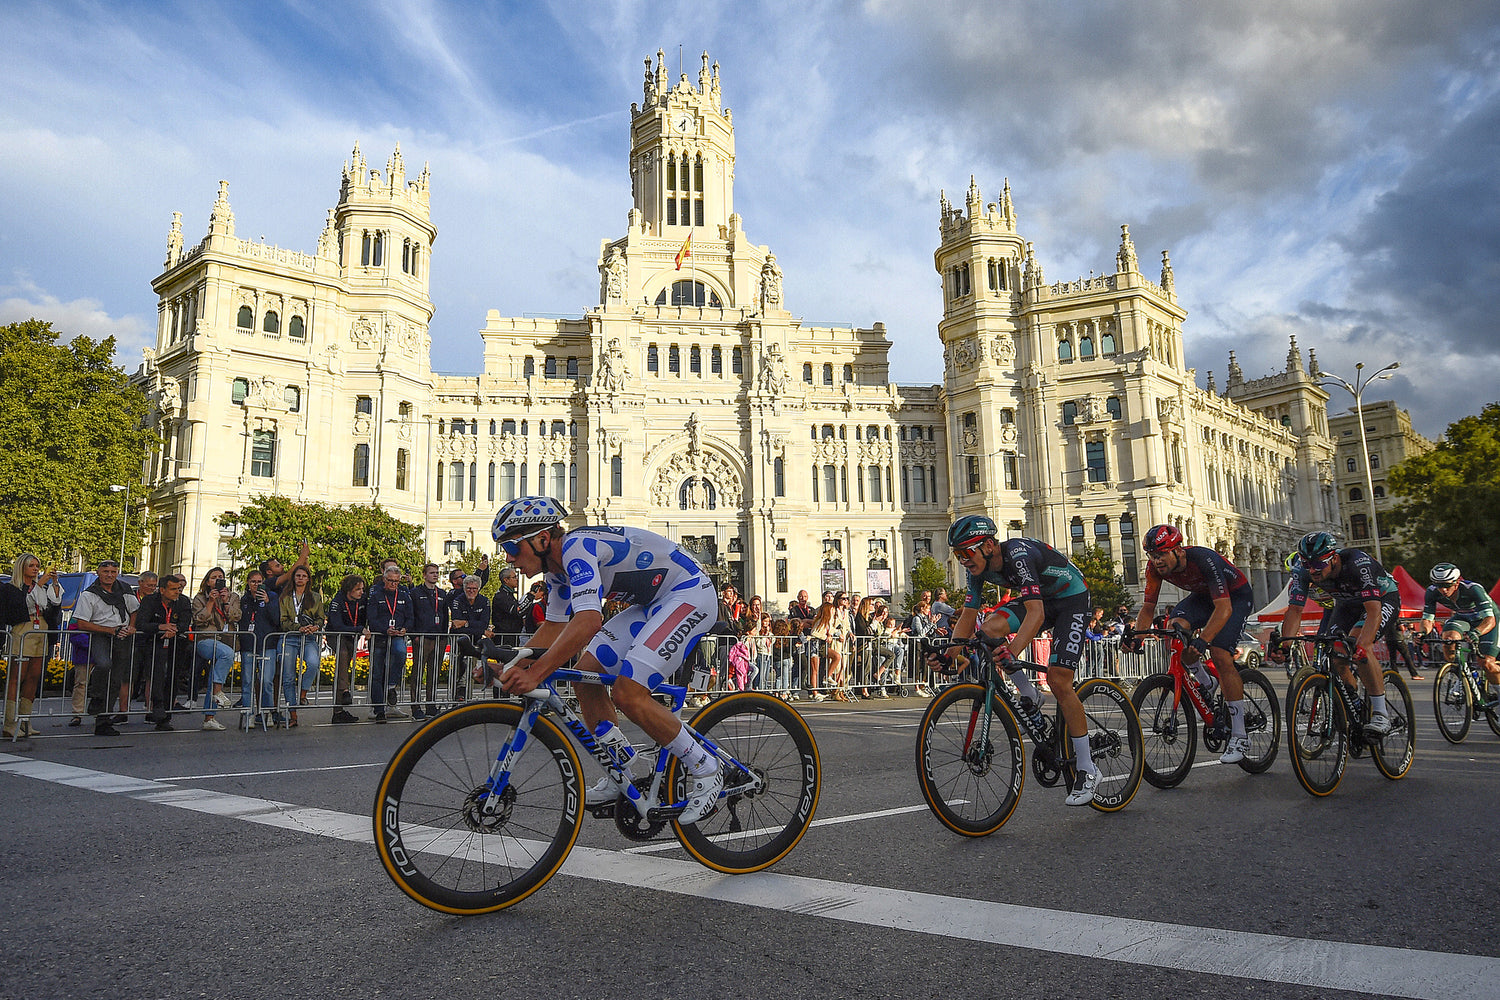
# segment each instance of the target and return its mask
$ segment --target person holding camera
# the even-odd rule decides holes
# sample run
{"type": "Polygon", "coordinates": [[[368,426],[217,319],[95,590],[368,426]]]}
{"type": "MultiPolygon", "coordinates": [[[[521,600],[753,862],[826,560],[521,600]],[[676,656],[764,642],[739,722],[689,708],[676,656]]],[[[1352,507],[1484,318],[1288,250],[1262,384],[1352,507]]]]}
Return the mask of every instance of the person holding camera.
{"type": "Polygon", "coordinates": [[[257,671],[261,679],[260,689],[267,694],[272,690],[270,678],[274,678],[274,639],[281,630],[279,599],[275,592],[267,589],[265,572],[254,568],[247,574],[246,591],[241,600],[241,652],[242,704],[245,710],[242,714],[241,728],[249,729],[262,711],[273,707],[274,700],[262,697],[257,707],[257,671]]]}
{"type": "MultiPolygon", "coordinates": [[[[326,618],[321,595],[311,588],[311,570],[305,563],[293,567],[290,586],[280,595],[280,618],[288,630],[281,640],[279,657],[283,693],[289,709],[288,729],[298,726],[297,706],[307,704],[309,691],[318,679],[321,668],[322,643],[321,634],[326,618]],[[305,667],[298,682],[297,665],[299,658],[305,667]]],[[[263,693],[267,693],[272,684],[263,679],[263,693]]]]}
{"type": "Polygon", "coordinates": [[[370,639],[370,669],[368,693],[371,706],[371,721],[384,724],[388,717],[405,718],[407,714],[397,707],[398,693],[404,675],[407,651],[407,636],[414,622],[412,597],[408,589],[401,585],[402,569],[394,560],[385,560],[382,571],[382,586],[372,592],[367,604],[370,639]]]}
{"type": "Polygon", "coordinates": [[[225,727],[216,718],[217,709],[230,707],[230,700],[223,692],[223,686],[234,663],[234,650],[229,643],[230,635],[235,630],[241,615],[240,596],[227,587],[223,568],[215,567],[206,573],[191,603],[192,619],[196,658],[205,667],[208,682],[205,686],[203,731],[224,731],[225,727]]]}
{"type": "Polygon", "coordinates": [[[109,712],[110,699],[129,681],[135,633],[135,617],[140,605],[130,588],[118,579],[120,565],[114,558],[100,560],[96,570],[97,578],[79,597],[75,605],[73,621],[81,631],[88,633],[91,670],[88,683],[88,713],[95,716],[95,736],[118,737],[109,712]]]}

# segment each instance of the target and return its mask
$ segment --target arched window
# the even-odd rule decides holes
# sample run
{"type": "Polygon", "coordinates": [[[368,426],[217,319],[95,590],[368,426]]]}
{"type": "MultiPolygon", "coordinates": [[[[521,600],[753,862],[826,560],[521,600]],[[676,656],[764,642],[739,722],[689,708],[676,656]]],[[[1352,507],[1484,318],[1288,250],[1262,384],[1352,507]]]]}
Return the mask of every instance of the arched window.
{"type": "Polygon", "coordinates": [[[566,431],[565,426],[565,422],[561,420],[555,420],[551,422],[551,436],[559,438],[565,436],[566,431]]]}
{"type": "Polygon", "coordinates": [[[843,367],[843,379],[845,382],[852,383],[854,382],[854,372],[852,364],[845,364],[843,367]]]}
{"type": "Polygon", "coordinates": [[[716,291],[708,288],[702,281],[682,280],[673,283],[670,289],[670,300],[668,289],[663,289],[659,294],[654,304],[660,306],[664,305],[721,308],[722,304],[716,291]]]}
{"type": "Polygon", "coordinates": [[[298,315],[293,315],[290,320],[288,326],[288,337],[293,340],[305,340],[305,326],[303,318],[298,315]]]}
{"type": "Polygon", "coordinates": [[[1085,335],[1080,338],[1079,347],[1079,355],[1080,359],[1092,359],[1094,356],[1094,348],[1092,336],[1085,335]]]}
{"type": "Polygon", "coordinates": [[[823,439],[833,439],[835,436],[834,427],[830,424],[823,424],[821,430],[821,435],[823,439]]]}
{"type": "Polygon", "coordinates": [[[360,443],[355,446],[353,462],[353,474],[352,485],[358,487],[367,487],[369,483],[369,469],[370,453],[368,444],[360,443]]]}
{"type": "Polygon", "coordinates": [[[1062,407],[1062,421],[1065,426],[1076,424],[1077,414],[1077,405],[1076,401],[1065,401],[1062,407]]]}
{"type": "Polygon", "coordinates": [[[1102,355],[1109,356],[1117,353],[1115,338],[1112,332],[1106,331],[1101,334],[1100,343],[1100,352],[1102,355]]]}
{"type": "Polygon", "coordinates": [[[1356,459],[1351,457],[1346,460],[1346,468],[1348,472],[1353,472],[1357,471],[1357,466],[1356,459]]]}
{"type": "Polygon", "coordinates": [[[1058,340],[1057,357],[1059,361],[1070,361],[1073,357],[1072,344],[1065,338],[1058,340]]]}
{"type": "Polygon", "coordinates": [[[1356,502],[1364,499],[1362,490],[1356,486],[1349,489],[1349,498],[1351,502],[1356,502]]]}
{"type": "Polygon", "coordinates": [[[238,311],[236,324],[239,329],[244,330],[253,330],[254,323],[253,316],[253,311],[249,305],[242,305],[238,311]]]}
{"type": "Polygon", "coordinates": [[[501,435],[515,435],[517,431],[516,421],[513,419],[505,419],[501,421],[501,435]]]}
{"type": "Polygon", "coordinates": [[[516,499],[516,464],[512,462],[506,462],[501,464],[501,483],[500,487],[501,493],[500,499],[502,502],[516,499]]]}
{"type": "Polygon", "coordinates": [[[700,509],[713,510],[717,509],[717,492],[712,482],[704,477],[688,477],[679,488],[679,509],[685,510],[700,509]]]}
{"type": "Polygon", "coordinates": [[[804,363],[803,368],[803,381],[807,384],[814,384],[813,367],[811,363],[804,363]]]}
{"type": "Polygon", "coordinates": [[[1385,498],[1386,494],[1385,486],[1380,485],[1375,485],[1373,491],[1373,496],[1377,499],[1385,498]]]}
{"type": "Polygon", "coordinates": [[[1122,419],[1122,405],[1119,397],[1111,396],[1106,401],[1106,410],[1112,419],[1117,420],[1122,419]]]}
{"type": "Polygon", "coordinates": [[[460,502],[464,500],[464,476],[465,470],[463,462],[451,462],[449,467],[450,479],[450,500],[460,502]]]}
{"type": "Polygon", "coordinates": [[[533,356],[528,356],[523,359],[523,377],[530,379],[535,373],[535,360],[533,356]]]}
{"type": "Polygon", "coordinates": [[[1376,469],[1380,468],[1380,459],[1378,454],[1373,453],[1368,456],[1370,469],[1376,469]]]}
{"type": "Polygon", "coordinates": [[[369,266],[371,262],[372,239],[370,232],[367,230],[362,233],[361,266],[369,266]]]}

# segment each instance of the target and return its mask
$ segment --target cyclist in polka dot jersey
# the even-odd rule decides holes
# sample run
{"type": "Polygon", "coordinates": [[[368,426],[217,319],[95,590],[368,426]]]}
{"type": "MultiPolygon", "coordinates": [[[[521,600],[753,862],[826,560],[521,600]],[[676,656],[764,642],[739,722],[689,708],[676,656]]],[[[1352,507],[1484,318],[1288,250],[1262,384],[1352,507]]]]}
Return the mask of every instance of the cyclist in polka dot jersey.
{"type": "MultiPolygon", "coordinates": [[[[578,669],[616,674],[619,678],[611,689],[598,685],[574,685],[581,712],[598,740],[609,741],[617,724],[616,707],[665,749],[679,756],[689,773],[688,805],[678,822],[696,822],[714,808],[724,780],[716,764],[671,711],[652,697],[652,692],[672,679],[716,617],[717,593],[700,565],[668,538],[642,529],[623,527],[582,527],[567,532],[560,523],[568,514],[559,502],[545,497],[526,497],[507,503],[496,516],[492,532],[507,560],[526,576],[544,574],[548,593],[546,618],[528,644],[547,652],[508,671],[501,680],[506,691],[525,695],[581,652],[578,669]],[[622,602],[627,608],[606,621],[603,614],[606,602],[622,602]]],[[[608,774],[585,797],[589,806],[612,802],[620,791],[608,774]]]]}

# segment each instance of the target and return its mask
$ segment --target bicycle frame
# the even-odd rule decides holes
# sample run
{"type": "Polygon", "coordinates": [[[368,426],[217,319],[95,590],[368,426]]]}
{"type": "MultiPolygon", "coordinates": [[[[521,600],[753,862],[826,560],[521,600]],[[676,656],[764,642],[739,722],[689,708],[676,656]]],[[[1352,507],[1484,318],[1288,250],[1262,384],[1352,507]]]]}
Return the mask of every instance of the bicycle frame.
{"type": "MultiPolygon", "coordinates": [[[[1337,676],[1336,658],[1344,660],[1347,668],[1358,678],[1358,674],[1353,668],[1352,640],[1345,636],[1298,636],[1282,642],[1309,642],[1318,650],[1309,665],[1314,674],[1326,680],[1325,697],[1331,692],[1343,709],[1341,722],[1339,713],[1335,713],[1331,722],[1349,736],[1352,750],[1359,752],[1371,742],[1364,738],[1363,723],[1341,677],[1337,676]],[[1342,652],[1335,652],[1335,648],[1341,648],[1342,652]]],[[[1314,715],[1309,720],[1309,725],[1322,724],[1314,715]]]]}
{"type": "Polygon", "coordinates": [[[1450,645],[1455,647],[1455,658],[1459,674],[1463,679],[1471,694],[1476,715],[1487,706],[1484,684],[1486,679],[1481,664],[1482,659],[1478,646],[1478,638],[1471,633],[1467,633],[1456,639],[1437,638],[1430,641],[1440,645],[1450,645]]]}
{"type": "MultiPolygon", "coordinates": [[[[977,633],[964,642],[946,644],[958,648],[980,664],[983,674],[983,685],[986,689],[985,708],[982,721],[972,719],[965,740],[966,752],[978,735],[982,745],[987,745],[994,711],[993,700],[997,698],[1006,705],[1033,746],[1033,764],[1040,781],[1042,768],[1060,771],[1066,766],[1071,770],[1075,762],[1071,754],[1064,755],[1056,735],[1067,730],[1058,706],[1051,734],[1037,730],[1020,704],[1018,692],[1013,691],[1011,685],[1003,681],[1001,673],[995,666],[990,650],[977,633]],[[973,730],[977,721],[979,728],[978,734],[973,730]]],[[[1018,659],[1016,665],[1041,673],[1046,673],[1046,666],[1018,659]]],[[[1073,779],[1070,773],[1068,788],[1072,789],[1073,779]]],[[[936,644],[930,644],[935,648],[942,648],[936,644]]]]}
{"type": "MultiPolygon", "coordinates": [[[[600,744],[579,713],[566,703],[555,687],[558,683],[613,685],[621,675],[562,668],[555,671],[538,687],[524,696],[527,703],[514,735],[501,749],[485,785],[488,792],[480,807],[482,815],[491,816],[503,808],[503,796],[516,760],[526,750],[533,727],[543,713],[552,713],[579,745],[623,784],[626,798],[641,819],[653,822],[663,821],[681,813],[687,800],[656,808],[653,803],[661,802],[669,754],[658,751],[649,789],[644,795],[634,781],[623,780],[629,769],[629,760],[620,760],[611,749],[600,744]]],[[[738,793],[753,794],[760,791],[762,779],[709,738],[695,731],[684,722],[683,726],[700,745],[737,775],[726,781],[726,788],[738,793]]],[[[661,685],[657,692],[672,696],[674,712],[680,711],[687,697],[687,686],[661,685]]],[[[522,650],[513,662],[539,654],[537,650],[522,650]]]]}
{"type": "MultiPolygon", "coordinates": [[[[1174,711],[1182,705],[1184,691],[1188,696],[1187,701],[1198,714],[1207,731],[1218,722],[1228,722],[1218,718],[1212,708],[1204,698],[1201,686],[1182,661],[1182,653],[1186,647],[1183,637],[1178,631],[1167,629],[1148,629],[1128,632],[1126,636],[1158,636],[1168,640],[1170,652],[1167,673],[1173,678],[1175,693],[1173,707],[1174,711]]],[[[1210,656],[1205,655],[1201,661],[1216,681],[1220,680],[1219,673],[1210,656]]]]}

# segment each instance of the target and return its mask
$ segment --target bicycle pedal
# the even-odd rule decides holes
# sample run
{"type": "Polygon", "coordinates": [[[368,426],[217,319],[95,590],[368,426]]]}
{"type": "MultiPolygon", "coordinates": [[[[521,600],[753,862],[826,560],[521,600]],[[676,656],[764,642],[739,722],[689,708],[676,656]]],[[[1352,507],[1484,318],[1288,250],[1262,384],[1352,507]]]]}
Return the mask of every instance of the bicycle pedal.
{"type": "Polygon", "coordinates": [[[600,805],[586,807],[591,816],[596,819],[603,820],[613,819],[615,815],[616,800],[600,805]]]}

